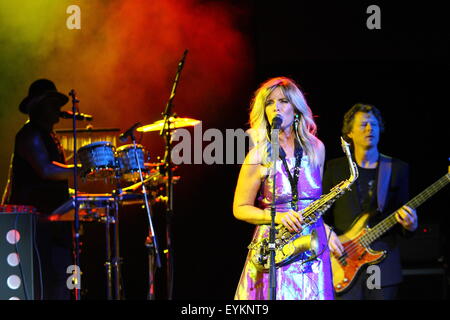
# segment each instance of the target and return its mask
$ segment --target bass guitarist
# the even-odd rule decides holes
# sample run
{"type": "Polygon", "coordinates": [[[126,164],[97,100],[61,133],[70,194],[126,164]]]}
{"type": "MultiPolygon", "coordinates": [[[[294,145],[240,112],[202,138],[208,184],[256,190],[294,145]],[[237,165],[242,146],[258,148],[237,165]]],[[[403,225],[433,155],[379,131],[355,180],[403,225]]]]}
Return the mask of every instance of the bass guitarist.
{"type": "MultiPolygon", "coordinates": [[[[331,231],[329,244],[331,253],[336,257],[340,257],[344,254],[344,248],[338,236],[350,228],[362,213],[369,213],[368,227],[374,226],[388,215],[401,207],[396,213],[395,217],[399,224],[369,246],[374,250],[386,252],[386,257],[379,263],[380,287],[368,286],[367,282],[372,273],[367,273],[365,268],[361,268],[350,286],[335,298],[347,300],[390,300],[395,299],[398,289],[398,285],[402,280],[398,235],[410,237],[417,228],[418,224],[416,211],[404,205],[409,198],[409,173],[408,165],[403,161],[383,155],[378,150],[379,135],[383,132],[383,121],[379,110],[371,105],[359,103],[355,105],[345,114],[342,129],[343,136],[353,147],[355,161],[358,165],[359,177],[350,191],[337,200],[332,207],[324,216],[328,225],[333,226],[336,232],[331,231]]],[[[323,183],[323,192],[327,193],[335,184],[345,178],[348,173],[348,161],[344,158],[338,158],[327,162],[323,183]]]]}

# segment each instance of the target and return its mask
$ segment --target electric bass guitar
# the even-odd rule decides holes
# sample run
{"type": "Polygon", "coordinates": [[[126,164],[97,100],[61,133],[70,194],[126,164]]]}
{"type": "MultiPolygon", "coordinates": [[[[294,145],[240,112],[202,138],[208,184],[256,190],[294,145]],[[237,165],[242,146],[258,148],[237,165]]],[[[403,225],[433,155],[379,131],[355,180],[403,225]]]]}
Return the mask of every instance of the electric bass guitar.
{"type": "MultiPolygon", "coordinates": [[[[331,259],[333,278],[334,291],[338,294],[345,292],[351,287],[359,271],[366,265],[376,264],[382,261],[386,255],[386,251],[374,251],[369,247],[373,242],[390,229],[398,222],[395,217],[396,211],[372,228],[368,228],[369,213],[364,213],[359,216],[345,233],[338,237],[344,248],[344,252],[339,258],[331,253],[331,259]]],[[[450,182],[450,173],[447,174],[434,183],[407,203],[405,204],[415,210],[418,207],[450,182]]]]}

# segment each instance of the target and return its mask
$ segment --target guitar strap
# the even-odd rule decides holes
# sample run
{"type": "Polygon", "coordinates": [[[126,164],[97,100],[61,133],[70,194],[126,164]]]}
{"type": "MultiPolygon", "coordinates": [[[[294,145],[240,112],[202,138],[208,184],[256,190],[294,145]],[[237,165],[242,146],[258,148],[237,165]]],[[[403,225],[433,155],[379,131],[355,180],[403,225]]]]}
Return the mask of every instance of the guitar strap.
{"type": "Polygon", "coordinates": [[[383,213],[386,203],[387,197],[392,169],[392,158],[382,154],[380,154],[380,160],[378,174],[377,194],[378,204],[378,211],[383,213]]]}
{"type": "Polygon", "coordinates": [[[292,195],[291,206],[293,210],[298,211],[298,182],[302,156],[303,156],[303,150],[299,143],[297,139],[295,139],[295,148],[294,150],[295,158],[294,177],[291,173],[287,164],[286,158],[286,154],[280,145],[280,151],[279,155],[281,159],[286,172],[287,172],[289,181],[291,186],[291,191],[292,195]]]}

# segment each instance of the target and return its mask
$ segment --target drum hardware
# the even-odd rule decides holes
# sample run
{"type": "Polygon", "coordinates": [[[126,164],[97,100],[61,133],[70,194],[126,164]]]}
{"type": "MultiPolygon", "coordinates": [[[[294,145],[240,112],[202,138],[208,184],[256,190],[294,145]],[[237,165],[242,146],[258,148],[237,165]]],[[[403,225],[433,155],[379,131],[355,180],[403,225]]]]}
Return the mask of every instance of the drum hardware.
{"type": "MultiPolygon", "coordinates": [[[[156,202],[162,202],[168,204],[169,198],[163,195],[164,191],[161,185],[167,185],[168,177],[167,173],[168,167],[165,163],[159,161],[155,163],[146,162],[144,146],[136,144],[136,141],[132,135],[133,143],[116,148],[110,141],[98,141],[85,145],[78,149],[77,155],[79,174],[84,181],[115,181],[117,186],[113,193],[99,194],[86,194],[73,190],[73,197],[54,212],[48,220],[68,220],[72,221],[76,219],[74,210],[77,202],[78,214],[78,221],[104,223],[106,240],[106,255],[104,264],[106,276],[106,291],[107,299],[121,299],[121,262],[119,250],[118,209],[119,203],[125,205],[144,201],[148,214],[150,214],[150,203],[149,198],[156,202]],[[136,182],[137,179],[142,180],[126,188],[120,188],[119,181],[136,182]],[[143,189],[140,193],[135,193],[140,189],[143,189]]],[[[154,240],[150,235],[155,235],[151,225],[148,239],[145,243],[149,256],[149,282],[148,299],[154,299],[154,277],[155,267],[160,267],[160,261],[155,253],[158,249],[154,240]]],[[[172,170],[172,183],[176,183],[181,177],[173,175],[174,166],[172,170]]]]}
{"type": "MultiPolygon", "coordinates": [[[[164,161],[153,164],[145,163],[143,146],[137,144],[133,133],[140,123],[136,124],[119,137],[124,139],[129,136],[133,144],[115,148],[115,142],[101,141],[92,142],[79,148],[77,153],[77,132],[94,132],[94,130],[77,130],[75,123],[76,115],[80,113],[74,89],[68,94],[72,96],[73,134],[74,178],[74,196],[55,211],[49,220],[58,220],[70,210],[74,208],[76,265],[79,265],[79,236],[80,204],[84,213],[81,219],[85,221],[96,221],[105,223],[107,246],[105,267],[107,275],[107,293],[108,299],[112,299],[114,289],[114,299],[120,299],[120,265],[118,221],[118,203],[125,201],[127,191],[135,191],[140,187],[149,221],[149,235],[145,244],[148,249],[149,261],[149,284],[148,299],[154,299],[154,283],[155,261],[157,268],[161,266],[158,247],[152,222],[146,186],[153,187],[165,184],[166,195],[155,196],[159,190],[153,190],[155,201],[166,202],[167,222],[166,230],[167,248],[164,252],[167,259],[167,279],[168,299],[172,300],[173,282],[173,253],[171,241],[171,228],[173,212],[173,186],[180,178],[173,175],[174,168],[171,163],[172,135],[174,130],[178,128],[193,126],[201,121],[189,118],[178,118],[172,111],[172,105],[182,68],[188,51],[186,49],[179,64],[177,72],[170,97],[163,114],[164,119],[149,125],[139,127],[137,131],[143,132],[160,131],[160,135],[165,138],[166,143],[164,161]],[[112,194],[100,195],[80,195],[78,191],[78,160],[78,156],[82,165],[80,171],[82,179],[91,181],[100,180],[113,180],[117,181],[117,187],[112,194]],[[119,188],[119,179],[129,182],[135,182],[135,184],[124,189],[119,188]],[[112,223],[114,227],[112,239],[110,232],[112,223]]],[[[76,299],[80,300],[79,289],[76,293],[76,299]]]]}
{"type": "MultiPolygon", "coordinates": [[[[180,76],[188,50],[184,50],[182,59],[180,60],[170,96],[163,114],[164,118],[153,123],[136,128],[137,132],[152,132],[159,131],[160,135],[165,138],[165,154],[164,159],[160,165],[157,165],[159,174],[152,177],[144,183],[141,179],[143,187],[148,181],[153,181],[154,185],[158,185],[157,181],[163,182],[166,187],[166,196],[155,197],[156,201],[166,202],[166,214],[167,218],[166,231],[166,235],[167,249],[163,251],[166,255],[167,267],[167,285],[168,299],[172,300],[173,282],[173,250],[171,242],[171,228],[173,213],[173,186],[180,178],[173,175],[174,168],[171,161],[172,139],[173,131],[178,128],[194,126],[201,122],[191,118],[179,118],[172,111],[173,101],[175,97],[176,90],[180,76]]],[[[152,299],[152,292],[153,284],[150,276],[150,281],[148,299],[152,299]]],[[[130,189],[135,189],[139,187],[138,183],[130,187],[130,189]]],[[[149,273],[155,272],[150,268],[149,273]]],[[[137,123],[132,127],[137,127],[137,123]]],[[[148,262],[151,262],[150,257],[148,262]]]]}
{"type": "MultiPolygon", "coordinates": [[[[167,172],[169,167],[163,162],[145,162],[145,153],[143,145],[133,145],[137,142],[134,139],[134,143],[115,148],[109,141],[98,141],[81,147],[77,153],[77,157],[81,164],[77,163],[81,179],[90,181],[109,180],[117,182],[117,186],[113,193],[95,194],[87,194],[73,191],[71,199],[54,211],[48,220],[57,221],[66,220],[75,221],[75,202],[78,202],[78,220],[84,222],[105,223],[106,246],[104,267],[106,275],[106,291],[107,299],[121,299],[121,260],[119,250],[119,231],[118,206],[135,203],[144,201],[149,212],[150,199],[155,202],[161,202],[168,205],[169,198],[165,195],[163,185],[167,185],[168,177],[167,172]],[[119,188],[119,181],[135,182],[138,174],[140,181],[125,188],[119,188]]],[[[158,248],[150,235],[145,243],[149,256],[149,283],[148,299],[154,299],[154,275],[158,261],[154,253],[158,248]]],[[[172,183],[179,181],[180,176],[173,176],[174,166],[172,170],[172,183]]],[[[155,234],[151,226],[149,234],[155,234]]]]}
{"type": "Polygon", "coordinates": [[[175,115],[172,110],[173,106],[173,102],[180,77],[188,51],[189,50],[185,50],[182,58],[178,64],[177,71],[170,96],[163,114],[164,118],[163,123],[159,132],[160,136],[165,138],[165,154],[163,162],[166,164],[166,172],[165,173],[167,177],[166,190],[168,199],[166,208],[166,237],[167,249],[165,250],[167,263],[167,284],[168,300],[172,300],[173,286],[174,264],[172,241],[171,228],[173,216],[173,174],[171,157],[172,147],[172,133],[176,125],[170,125],[174,123],[175,115]]]}
{"type": "Polygon", "coordinates": [[[142,200],[142,195],[133,195],[118,193],[110,194],[82,194],[78,195],[76,200],[74,195],[67,201],[55,210],[48,219],[52,221],[60,221],[69,220],[73,221],[74,217],[73,211],[75,208],[75,202],[78,203],[81,212],[101,212],[97,215],[79,214],[79,220],[85,222],[99,222],[105,224],[106,247],[106,260],[104,264],[105,268],[107,283],[107,290],[106,294],[108,300],[119,300],[121,297],[121,290],[120,286],[121,276],[121,262],[119,248],[119,223],[118,214],[119,202],[131,199],[136,199],[140,197],[142,200]]]}
{"type": "MultiPolygon", "coordinates": [[[[106,248],[106,261],[104,265],[106,269],[107,289],[107,299],[112,300],[113,283],[112,276],[112,270],[116,270],[119,266],[116,263],[118,255],[118,250],[116,238],[118,234],[117,231],[118,219],[113,219],[115,220],[110,219],[110,207],[109,204],[106,208],[107,213],[105,221],[106,248]],[[112,255],[111,251],[111,247],[110,226],[113,220],[116,227],[114,230],[114,238],[113,236],[114,241],[113,246],[115,255],[112,255]]],[[[115,286],[116,297],[118,296],[119,288],[118,286],[115,286]]],[[[114,218],[118,217],[117,212],[114,218]]],[[[116,277],[120,273],[116,272],[116,277]]],[[[118,206],[113,206],[116,208],[118,206]]]]}
{"type": "MultiPolygon", "coordinates": [[[[134,135],[134,131],[137,125],[137,123],[120,136],[122,141],[128,137],[132,138],[131,139],[134,152],[134,160],[138,170],[140,182],[140,186],[142,190],[142,194],[144,197],[144,203],[147,214],[149,226],[149,233],[148,237],[153,245],[147,246],[148,250],[149,260],[149,273],[154,274],[155,270],[154,262],[156,261],[156,268],[160,268],[161,264],[159,254],[159,247],[157,243],[156,235],[154,230],[149,203],[147,195],[146,184],[143,177],[142,171],[144,163],[144,157],[140,158],[138,154],[138,146],[134,135]],[[142,163],[139,161],[142,160],[142,163]]],[[[148,299],[154,299],[154,295],[149,292],[154,289],[153,279],[153,275],[149,279],[150,283],[149,284],[148,299]]]]}
{"type": "Polygon", "coordinates": [[[155,293],[154,278],[155,280],[154,269],[150,267],[155,265],[155,258],[153,254],[151,253],[153,253],[155,249],[154,244],[151,237],[147,236],[145,243],[147,250],[149,269],[148,275],[149,283],[149,287],[147,299],[150,300],[155,300],[155,293]]]}
{"type": "MultiPolygon", "coordinates": [[[[114,216],[112,217],[107,213],[107,219],[105,223],[108,229],[112,223],[114,227],[113,230],[113,245],[112,247],[114,251],[112,258],[107,260],[112,262],[112,267],[113,271],[114,275],[114,296],[115,300],[121,300],[121,262],[119,246],[119,204],[120,198],[118,193],[114,189],[113,193],[114,203],[114,216]]],[[[112,284],[111,278],[108,278],[108,284],[112,284]]],[[[108,287],[108,294],[111,294],[111,289],[112,288],[108,287]]],[[[108,264],[108,270],[110,270],[111,266],[108,264]]],[[[109,237],[109,229],[107,232],[109,237]]],[[[107,246],[110,248],[112,246],[107,246]]]]}
{"type": "MultiPolygon", "coordinates": [[[[118,300],[121,298],[121,275],[120,271],[121,267],[119,248],[119,231],[118,204],[122,199],[121,195],[115,191],[111,194],[95,195],[79,195],[77,179],[78,175],[77,170],[78,167],[77,158],[79,158],[82,165],[80,171],[81,178],[85,181],[109,180],[118,182],[122,174],[128,174],[129,170],[125,170],[130,163],[118,160],[123,158],[116,157],[116,150],[112,143],[105,141],[99,141],[82,146],[76,153],[77,140],[76,136],[77,130],[74,123],[73,135],[74,151],[74,173],[74,195],[69,201],[56,210],[54,215],[50,217],[50,220],[60,220],[70,218],[70,210],[74,209],[73,221],[75,221],[76,253],[76,264],[79,265],[79,254],[80,250],[79,239],[79,221],[95,221],[105,223],[106,241],[106,261],[104,265],[106,269],[107,289],[107,300],[115,299],[118,300]],[[119,171],[119,167],[122,163],[122,172],[119,171]],[[84,214],[80,215],[80,208],[84,214]]],[[[74,106],[78,102],[73,92],[74,106]]],[[[76,292],[76,300],[80,299],[79,292],[76,292]]],[[[136,163],[140,160],[145,161],[136,156],[136,163]]]]}

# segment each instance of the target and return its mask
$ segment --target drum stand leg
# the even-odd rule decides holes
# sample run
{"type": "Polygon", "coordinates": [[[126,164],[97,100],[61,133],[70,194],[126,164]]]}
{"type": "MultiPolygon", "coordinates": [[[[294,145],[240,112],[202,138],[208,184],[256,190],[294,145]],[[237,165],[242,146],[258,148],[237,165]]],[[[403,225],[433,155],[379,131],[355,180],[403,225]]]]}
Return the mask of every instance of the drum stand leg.
{"type": "MultiPolygon", "coordinates": [[[[159,255],[159,251],[158,247],[157,240],[154,230],[151,215],[149,202],[146,189],[139,158],[138,156],[136,140],[133,132],[133,128],[129,130],[129,134],[133,143],[135,160],[138,167],[138,169],[142,191],[144,198],[144,203],[148,218],[149,226],[149,233],[148,240],[145,244],[148,249],[149,261],[149,285],[148,294],[147,298],[150,300],[154,299],[154,277],[155,261],[156,263],[156,267],[160,269],[161,265],[159,255]]],[[[118,247],[116,247],[117,255],[118,253],[118,247]]],[[[116,277],[117,282],[118,277],[116,277]]],[[[117,194],[116,197],[117,200],[117,194]]]]}
{"type": "Polygon", "coordinates": [[[114,216],[110,216],[110,205],[107,206],[107,211],[105,224],[106,234],[106,262],[105,262],[107,282],[107,300],[113,300],[113,290],[114,292],[114,300],[121,300],[121,275],[121,270],[120,266],[121,264],[119,252],[119,234],[118,211],[118,205],[117,201],[114,201],[114,216]],[[111,231],[111,223],[114,224],[112,242],[111,239],[110,233],[111,231]]]}
{"type": "Polygon", "coordinates": [[[107,292],[106,292],[108,300],[112,300],[112,266],[111,259],[110,238],[110,217],[109,206],[107,206],[106,213],[105,229],[106,235],[106,260],[105,264],[106,272],[107,292]]]}
{"type": "Polygon", "coordinates": [[[146,239],[145,245],[147,249],[148,254],[149,278],[149,284],[148,291],[147,300],[155,300],[155,262],[154,249],[155,251],[154,245],[152,239],[153,238],[149,235],[146,239]]]}
{"type": "Polygon", "coordinates": [[[114,226],[113,233],[114,231],[113,241],[114,249],[113,247],[114,253],[113,264],[114,278],[115,282],[114,289],[115,300],[121,300],[121,265],[119,249],[119,230],[118,207],[118,202],[117,197],[115,197],[114,206],[114,226]]]}

